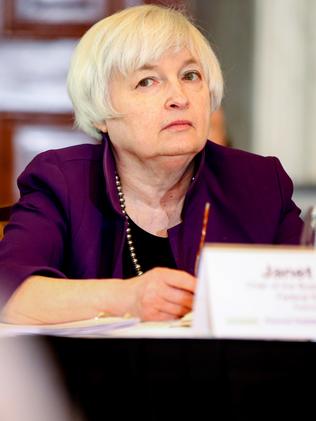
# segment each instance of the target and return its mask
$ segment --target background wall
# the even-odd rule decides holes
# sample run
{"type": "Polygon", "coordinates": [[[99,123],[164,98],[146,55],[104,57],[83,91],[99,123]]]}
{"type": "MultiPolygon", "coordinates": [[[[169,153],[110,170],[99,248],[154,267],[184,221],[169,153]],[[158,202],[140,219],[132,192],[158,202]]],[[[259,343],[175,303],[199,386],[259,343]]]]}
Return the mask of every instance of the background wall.
{"type": "Polygon", "coordinates": [[[40,0],[0,0],[0,167],[0,207],[11,205],[18,197],[16,179],[28,162],[37,154],[44,150],[64,147],[79,143],[96,142],[73,128],[72,106],[66,91],[66,77],[72,53],[78,40],[94,22],[115,11],[125,7],[145,3],[137,0],[66,0],[62,1],[40,0]]]}
{"type": "MultiPolygon", "coordinates": [[[[185,4],[190,13],[210,41],[221,62],[225,80],[225,97],[223,102],[229,139],[233,146],[265,155],[277,155],[295,183],[295,196],[303,208],[316,201],[316,167],[313,163],[316,155],[315,126],[316,100],[316,1],[312,0],[186,0],[185,4]]],[[[92,22],[115,10],[144,2],[136,0],[115,1],[97,0],[76,0],[61,2],[53,2],[45,0],[0,0],[0,206],[14,202],[17,196],[15,181],[16,177],[31,156],[48,147],[60,147],[60,139],[64,138],[64,145],[90,140],[84,135],[71,131],[72,122],[71,105],[66,93],[65,82],[68,65],[73,48],[80,36],[92,22]],[[35,14],[34,7],[40,8],[35,14]]],[[[183,3],[181,0],[162,3],[183,3]]]]}
{"type": "Polygon", "coordinates": [[[221,61],[226,84],[224,106],[228,128],[233,146],[264,155],[275,155],[279,157],[283,165],[295,183],[295,199],[304,210],[309,204],[316,203],[316,141],[315,137],[316,109],[316,2],[312,0],[198,0],[194,2],[197,22],[206,29],[206,34],[215,48],[221,61]]]}
{"type": "Polygon", "coordinates": [[[248,150],[251,148],[252,126],[251,118],[252,112],[253,69],[254,15],[254,0],[197,0],[194,4],[195,19],[197,24],[201,27],[204,34],[210,41],[220,61],[225,81],[225,91],[223,104],[225,111],[228,131],[233,146],[248,150]]]}

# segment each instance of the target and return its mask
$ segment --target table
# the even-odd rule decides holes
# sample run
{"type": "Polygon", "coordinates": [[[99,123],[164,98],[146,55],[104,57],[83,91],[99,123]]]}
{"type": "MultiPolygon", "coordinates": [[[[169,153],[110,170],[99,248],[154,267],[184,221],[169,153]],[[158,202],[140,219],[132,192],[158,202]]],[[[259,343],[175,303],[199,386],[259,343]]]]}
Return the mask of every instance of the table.
{"type": "Polygon", "coordinates": [[[316,343],[308,342],[246,341],[235,340],[134,338],[86,338],[42,337],[61,371],[71,400],[88,420],[124,419],[149,420],[189,419],[194,420],[214,419],[247,420],[300,419],[315,419],[316,371],[316,343]]]}

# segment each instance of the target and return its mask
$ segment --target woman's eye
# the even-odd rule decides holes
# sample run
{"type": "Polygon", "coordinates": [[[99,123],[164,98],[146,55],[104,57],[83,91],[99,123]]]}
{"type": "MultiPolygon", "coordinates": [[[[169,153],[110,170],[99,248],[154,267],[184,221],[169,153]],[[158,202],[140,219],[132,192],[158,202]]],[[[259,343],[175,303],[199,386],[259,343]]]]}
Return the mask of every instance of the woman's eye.
{"type": "Polygon", "coordinates": [[[201,74],[197,71],[189,71],[184,74],[184,79],[187,80],[193,81],[201,79],[201,74]]]}
{"type": "Polygon", "coordinates": [[[145,78],[141,80],[140,80],[137,85],[136,87],[149,87],[153,85],[154,83],[154,82],[153,78],[145,78]]]}

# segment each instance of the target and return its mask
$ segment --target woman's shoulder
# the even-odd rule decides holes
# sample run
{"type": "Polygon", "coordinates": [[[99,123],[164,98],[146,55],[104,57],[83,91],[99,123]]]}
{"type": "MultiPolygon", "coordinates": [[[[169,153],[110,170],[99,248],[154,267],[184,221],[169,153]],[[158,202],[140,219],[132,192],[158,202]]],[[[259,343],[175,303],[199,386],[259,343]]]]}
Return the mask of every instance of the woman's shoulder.
{"type": "Polygon", "coordinates": [[[17,180],[20,191],[29,191],[30,188],[36,188],[46,186],[50,186],[50,188],[64,188],[66,184],[77,185],[89,177],[93,177],[98,180],[102,175],[102,168],[103,148],[103,144],[79,144],[81,145],[72,146],[64,148],[48,150],[37,155],[26,167],[17,180]]]}
{"type": "Polygon", "coordinates": [[[82,144],[56,149],[51,149],[40,153],[32,160],[35,162],[41,162],[45,161],[48,162],[63,163],[80,160],[94,160],[102,160],[103,154],[103,146],[101,143],[95,144],[90,144],[82,144]]]}
{"type": "Polygon", "coordinates": [[[258,191],[261,188],[265,190],[269,186],[276,186],[277,188],[281,185],[289,191],[293,190],[293,185],[292,181],[277,157],[271,156],[263,156],[250,152],[223,146],[207,141],[205,157],[205,164],[204,168],[211,177],[215,177],[220,183],[229,186],[234,186],[239,185],[241,189],[246,186],[251,187],[255,186],[258,191]]]}
{"type": "Polygon", "coordinates": [[[226,173],[231,171],[234,173],[239,171],[243,174],[249,172],[259,173],[262,171],[271,171],[272,168],[277,168],[281,167],[279,159],[273,156],[264,156],[251,152],[235,148],[223,146],[210,141],[208,141],[206,147],[205,161],[207,165],[213,168],[218,168],[226,173]]]}
{"type": "Polygon", "coordinates": [[[213,155],[221,156],[224,159],[228,159],[246,161],[266,161],[266,159],[272,157],[267,157],[251,152],[236,148],[227,146],[220,145],[208,140],[206,146],[206,156],[209,157],[213,155]]]}

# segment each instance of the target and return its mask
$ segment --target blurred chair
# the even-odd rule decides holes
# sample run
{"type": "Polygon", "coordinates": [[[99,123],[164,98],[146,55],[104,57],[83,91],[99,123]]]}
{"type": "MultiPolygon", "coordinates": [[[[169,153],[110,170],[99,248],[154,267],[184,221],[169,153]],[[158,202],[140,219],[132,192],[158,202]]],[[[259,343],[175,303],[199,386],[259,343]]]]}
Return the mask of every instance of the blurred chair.
{"type": "Polygon", "coordinates": [[[220,108],[213,112],[212,111],[211,118],[211,126],[210,131],[208,137],[210,140],[218,144],[225,146],[232,146],[231,141],[229,137],[226,125],[226,121],[224,111],[222,107],[220,107],[220,108]]]}
{"type": "Polygon", "coordinates": [[[0,339],[0,415],[1,421],[84,421],[83,417],[72,404],[69,400],[63,379],[54,360],[50,349],[42,339],[38,337],[26,336],[6,337],[2,335],[0,339]]]}
{"type": "Polygon", "coordinates": [[[304,224],[303,229],[301,235],[300,244],[304,246],[311,246],[316,248],[316,205],[312,205],[314,206],[310,206],[305,214],[304,219],[304,224]]]}
{"type": "Polygon", "coordinates": [[[3,230],[8,221],[10,217],[11,209],[13,207],[9,206],[5,206],[7,207],[0,207],[0,241],[3,237],[3,230]]]}

